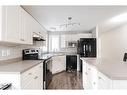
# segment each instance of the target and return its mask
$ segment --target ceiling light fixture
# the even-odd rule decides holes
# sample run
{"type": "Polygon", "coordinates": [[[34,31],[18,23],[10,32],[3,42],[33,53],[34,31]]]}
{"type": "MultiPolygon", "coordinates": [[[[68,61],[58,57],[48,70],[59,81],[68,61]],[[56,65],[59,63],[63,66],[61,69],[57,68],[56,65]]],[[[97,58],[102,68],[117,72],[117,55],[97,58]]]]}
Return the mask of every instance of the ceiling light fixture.
{"type": "Polygon", "coordinates": [[[68,17],[68,22],[64,24],[59,25],[59,28],[63,28],[64,27],[69,28],[67,27],[72,26],[76,25],[80,26],[80,23],[74,22],[72,22],[72,17],[68,17]]]}

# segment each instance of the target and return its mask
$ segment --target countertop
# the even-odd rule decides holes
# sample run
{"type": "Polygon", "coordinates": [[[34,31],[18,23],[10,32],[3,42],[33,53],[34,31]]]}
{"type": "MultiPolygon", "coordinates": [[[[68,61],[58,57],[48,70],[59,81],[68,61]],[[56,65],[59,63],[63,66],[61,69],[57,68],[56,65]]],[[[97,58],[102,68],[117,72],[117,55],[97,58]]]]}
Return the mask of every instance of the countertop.
{"type": "Polygon", "coordinates": [[[80,55],[76,53],[73,53],[63,52],[59,52],[57,53],[49,53],[49,55],[53,56],[51,57],[59,56],[72,55],[80,55]]]}
{"type": "Polygon", "coordinates": [[[10,62],[6,63],[0,63],[0,73],[22,73],[37,65],[42,62],[44,61],[42,60],[27,60],[23,61],[21,60],[16,62],[12,62],[8,63],[10,62]]]}
{"type": "Polygon", "coordinates": [[[120,61],[116,61],[103,59],[99,59],[85,58],[80,58],[83,60],[87,62],[87,63],[96,67],[98,71],[99,71],[108,77],[113,80],[127,80],[127,62],[120,61]]]}

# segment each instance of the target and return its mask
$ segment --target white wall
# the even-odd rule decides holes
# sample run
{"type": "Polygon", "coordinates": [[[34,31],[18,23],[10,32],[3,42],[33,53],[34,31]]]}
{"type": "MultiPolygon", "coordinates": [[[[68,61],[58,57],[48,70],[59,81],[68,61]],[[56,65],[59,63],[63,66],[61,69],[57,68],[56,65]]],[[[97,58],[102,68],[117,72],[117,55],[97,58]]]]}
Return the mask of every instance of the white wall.
{"type": "MultiPolygon", "coordinates": [[[[123,60],[123,56],[126,51],[127,53],[127,24],[122,26],[111,30],[103,33],[101,33],[100,40],[100,45],[101,47],[100,52],[100,56],[103,58],[110,59],[114,60],[121,61],[123,60]]],[[[99,31],[102,32],[104,31],[99,31]]]]}

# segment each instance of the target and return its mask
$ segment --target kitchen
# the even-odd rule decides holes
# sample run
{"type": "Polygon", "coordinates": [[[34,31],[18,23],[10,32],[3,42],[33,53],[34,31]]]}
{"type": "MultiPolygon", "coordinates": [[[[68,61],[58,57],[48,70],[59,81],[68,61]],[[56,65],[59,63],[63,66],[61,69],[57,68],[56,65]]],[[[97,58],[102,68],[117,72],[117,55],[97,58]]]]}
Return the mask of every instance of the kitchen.
{"type": "Polygon", "coordinates": [[[107,6],[58,6],[24,6],[1,6],[0,9],[0,72],[0,89],[37,89],[41,90],[46,89],[76,89],[80,90],[93,89],[127,89],[126,66],[127,68],[126,59],[126,47],[125,42],[127,41],[125,32],[126,28],[126,23],[127,19],[125,19],[126,15],[127,7],[125,6],[113,6],[115,7],[107,6]],[[87,14],[82,14],[85,11],[87,14]]]}

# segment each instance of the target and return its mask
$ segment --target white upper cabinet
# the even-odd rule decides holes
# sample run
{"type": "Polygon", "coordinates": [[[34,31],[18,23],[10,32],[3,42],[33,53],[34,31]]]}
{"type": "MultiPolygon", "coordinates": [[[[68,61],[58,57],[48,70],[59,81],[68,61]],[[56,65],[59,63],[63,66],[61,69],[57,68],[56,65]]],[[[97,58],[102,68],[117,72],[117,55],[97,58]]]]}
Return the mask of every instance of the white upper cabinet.
{"type": "Polygon", "coordinates": [[[33,37],[32,39],[33,33],[37,33],[37,34],[42,36],[45,40],[47,33],[47,32],[36,20],[21,7],[19,6],[2,6],[4,7],[0,7],[0,42],[5,42],[17,44],[33,44],[33,37]]]}
{"type": "Polygon", "coordinates": [[[81,38],[91,38],[92,36],[92,34],[90,33],[79,33],[78,35],[77,33],[78,40],[81,38]]]}
{"type": "Polygon", "coordinates": [[[18,30],[19,24],[19,7],[16,6],[14,7],[5,6],[1,8],[1,18],[2,20],[0,20],[1,21],[3,21],[1,23],[2,27],[1,25],[1,31],[0,29],[1,35],[1,40],[4,41],[11,42],[15,42],[15,40],[18,44],[19,40],[19,34],[18,30]]]}
{"type": "Polygon", "coordinates": [[[61,48],[65,48],[66,46],[66,40],[65,35],[61,35],[61,40],[60,38],[61,42],[61,48]]]}
{"type": "Polygon", "coordinates": [[[32,44],[32,31],[31,27],[32,27],[31,23],[31,19],[29,14],[23,9],[20,7],[19,12],[20,10],[19,21],[19,29],[20,37],[19,35],[20,41],[21,43],[26,44],[32,44]]]}

